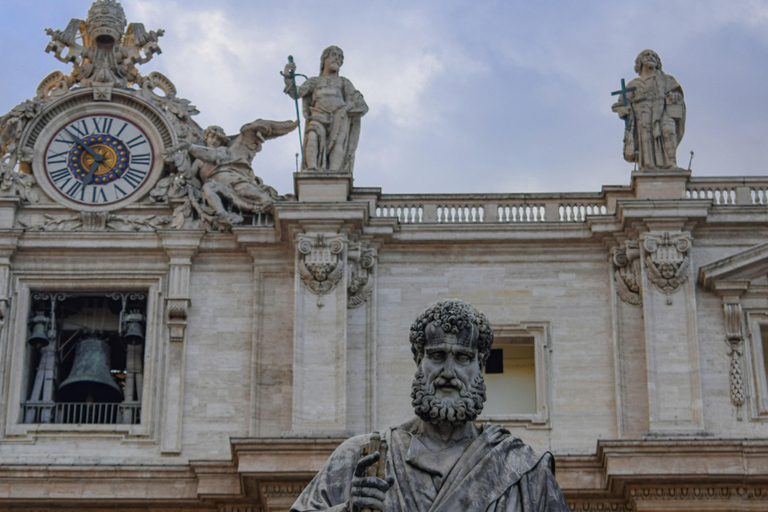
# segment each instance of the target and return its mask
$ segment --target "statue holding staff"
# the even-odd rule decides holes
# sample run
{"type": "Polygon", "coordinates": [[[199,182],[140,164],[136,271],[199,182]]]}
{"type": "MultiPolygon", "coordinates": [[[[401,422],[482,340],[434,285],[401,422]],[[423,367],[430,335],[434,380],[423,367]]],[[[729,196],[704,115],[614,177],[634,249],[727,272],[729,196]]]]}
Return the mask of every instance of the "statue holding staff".
{"type": "Polygon", "coordinates": [[[320,76],[308,78],[302,85],[296,86],[294,80],[296,66],[292,59],[286,64],[283,74],[285,82],[284,92],[296,100],[303,98],[303,114],[306,120],[305,135],[303,142],[303,155],[302,170],[341,173],[351,173],[354,165],[354,159],[360,132],[360,119],[369,109],[362,96],[347,78],[339,76],[339,70],[343,62],[343,51],[336,46],[328,46],[321,55],[320,76]]]}
{"type": "Polygon", "coordinates": [[[677,148],[684,135],[686,114],[683,91],[675,78],[663,72],[661,60],[657,53],[646,48],[636,57],[634,70],[640,75],[612,94],[621,94],[621,101],[616,102],[611,108],[625,121],[624,157],[628,162],[636,162],[640,170],[649,169],[668,169],[677,167],[676,154],[677,148]]]}

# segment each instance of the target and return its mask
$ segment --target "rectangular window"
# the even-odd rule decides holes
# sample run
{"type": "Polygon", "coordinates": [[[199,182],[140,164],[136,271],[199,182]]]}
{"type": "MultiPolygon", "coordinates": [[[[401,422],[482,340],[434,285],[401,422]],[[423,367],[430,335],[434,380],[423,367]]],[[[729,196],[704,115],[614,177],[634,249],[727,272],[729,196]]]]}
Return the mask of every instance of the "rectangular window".
{"type": "Polygon", "coordinates": [[[480,419],[510,424],[518,423],[541,426],[548,424],[550,396],[548,324],[543,323],[533,324],[524,324],[494,327],[494,345],[483,373],[486,386],[487,399],[480,419]]]}
{"type": "Polygon", "coordinates": [[[493,350],[484,374],[488,400],[484,409],[485,413],[492,416],[510,414],[515,415],[536,413],[536,389],[535,360],[533,340],[524,339],[522,343],[499,343],[499,348],[493,350]]]}
{"type": "Polygon", "coordinates": [[[139,424],[141,420],[141,405],[143,385],[143,360],[147,306],[147,293],[138,291],[130,292],[91,293],[45,292],[31,292],[26,343],[27,379],[21,407],[20,422],[31,424],[53,423],[58,424],[139,424]]]}

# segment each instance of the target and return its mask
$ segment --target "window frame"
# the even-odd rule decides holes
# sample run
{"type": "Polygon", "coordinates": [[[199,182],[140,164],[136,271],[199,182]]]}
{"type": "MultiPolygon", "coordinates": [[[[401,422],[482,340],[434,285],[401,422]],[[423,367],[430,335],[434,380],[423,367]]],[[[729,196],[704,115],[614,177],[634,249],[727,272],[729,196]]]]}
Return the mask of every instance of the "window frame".
{"type": "Polygon", "coordinates": [[[750,419],[757,421],[768,421],[768,368],[765,367],[764,360],[762,331],[764,327],[768,333],[768,310],[748,310],[745,312],[747,327],[747,334],[745,342],[745,357],[750,374],[748,391],[750,419]]]}
{"type": "Polygon", "coordinates": [[[487,421],[501,424],[507,426],[521,426],[531,429],[551,429],[550,423],[551,393],[551,349],[550,330],[548,322],[525,322],[517,324],[494,326],[494,341],[493,348],[500,348],[505,345],[519,344],[510,340],[525,338],[531,339],[534,350],[536,402],[536,412],[532,414],[489,414],[483,413],[478,417],[478,421],[487,421]]]}
{"type": "Polygon", "coordinates": [[[3,438],[22,436],[27,438],[60,432],[74,432],[99,434],[114,433],[123,438],[147,438],[155,430],[151,426],[158,421],[156,401],[157,379],[162,372],[160,343],[163,324],[161,293],[164,274],[130,276],[122,272],[97,272],[78,275],[36,276],[17,275],[13,282],[13,297],[9,316],[10,320],[2,331],[2,341],[6,347],[6,360],[0,367],[7,374],[4,411],[5,421],[3,438]],[[33,292],[58,292],[73,293],[94,292],[95,293],[140,291],[147,294],[147,303],[143,365],[143,376],[144,390],[142,394],[141,418],[138,424],[79,424],[57,423],[24,423],[21,404],[29,392],[30,373],[35,370],[28,364],[31,348],[27,345],[28,327],[28,318],[33,292]]]}

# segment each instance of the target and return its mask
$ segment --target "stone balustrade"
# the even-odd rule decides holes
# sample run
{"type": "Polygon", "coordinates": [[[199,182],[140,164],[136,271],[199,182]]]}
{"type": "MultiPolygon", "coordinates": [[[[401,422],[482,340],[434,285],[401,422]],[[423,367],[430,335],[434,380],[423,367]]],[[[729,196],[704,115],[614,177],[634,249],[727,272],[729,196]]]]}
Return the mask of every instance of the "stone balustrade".
{"type": "MultiPolygon", "coordinates": [[[[545,193],[521,194],[381,194],[372,205],[371,215],[376,218],[395,217],[401,224],[478,224],[483,223],[520,224],[544,222],[583,223],[590,216],[612,214],[615,209],[615,199],[633,199],[622,187],[617,187],[618,192],[549,194],[545,193]]],[[[701,177],[690,179],[686,187],[685,199],[710,199],[717,206],[749,205],[768,205],[768,178],[762,177],[701,177]]]]}
{"type": "Polygon", "coordinates": [[[373,217],[396,217],[401,224],[467,224],[490,223],[517,224],[545,222],[583,222],[588,215],[604,215],[608,213],[606,198],[599,193],[594,194],[527,194],[441,195],[381,195],[372,210],[373,217]]]}
{"type": "Polygon", "coordinates": [[[732,178],[714,177],[691,178],[686,188],[686,199],[711,199],[716,205],[768,205],[768,177],[736,177],[732,178]]]}

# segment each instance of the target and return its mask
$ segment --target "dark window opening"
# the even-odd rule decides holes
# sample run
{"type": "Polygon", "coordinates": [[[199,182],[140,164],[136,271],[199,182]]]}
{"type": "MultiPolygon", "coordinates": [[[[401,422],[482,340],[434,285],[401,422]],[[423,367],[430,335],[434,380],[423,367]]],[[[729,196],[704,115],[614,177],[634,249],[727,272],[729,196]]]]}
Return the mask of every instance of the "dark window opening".
{"type": "Polygon", "coordinates": [[[27,344],[28,378],[26,384],[25,400],[22,404],[22,423],[111,424],[140,424],[141,402],[143,387],[143,360],[147,298],[145,292],[77,293],[33,292],[30,306],[27,344]]]}

